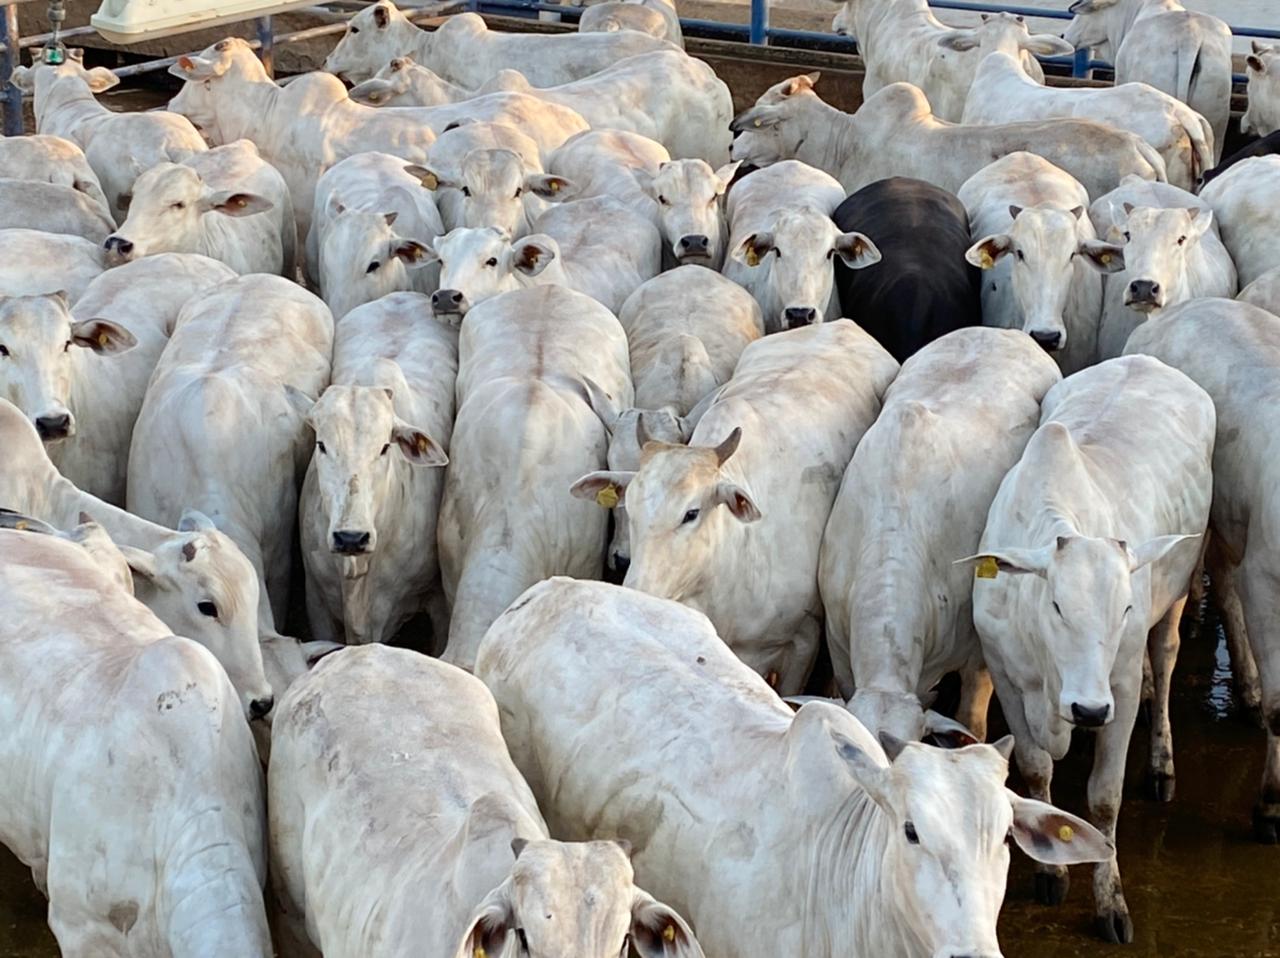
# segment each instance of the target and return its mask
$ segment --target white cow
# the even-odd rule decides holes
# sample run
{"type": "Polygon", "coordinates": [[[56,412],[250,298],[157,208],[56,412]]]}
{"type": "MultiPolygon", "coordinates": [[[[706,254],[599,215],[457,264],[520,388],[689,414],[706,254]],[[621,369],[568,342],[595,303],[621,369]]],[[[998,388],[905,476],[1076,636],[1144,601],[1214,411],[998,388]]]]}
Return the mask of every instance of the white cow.
{"type": "Polygon", "coordinates": [[[962,671],[965,692],[957,718],[980,740],[984,739],[990,691],[972,618],[972,572],[953,563],[977,549],[987,514],[1003,476],[1017,462],[1040,418],[1040,400],[1062,378],[1050,358],[1028,337],[1014,331],[971,328],[950,333],[911,356],[887,391],[880,415],[858,443],[824,532],[818,575],[826,618],[826,632],[837,683],[852,712],[869,728],[909,740],[921,738],[925,726],[921,701],[948,672],[962,671]]]}
{"type": "Polygon", "coordinates": [[[0,629],[0,783],[0,839],[32,872],[36,885],[49,898],[48,923],[66,956],[223,955],[268,958],[273,953],[262,894],[266,868],[262,774],[248,725],[239,713],[235,691],[213,655],[189,639],[176,637],[81,545],[51,536],[0,530],[0,588],[6,599],[0,629]]]}
{"type": "MultiPolygon", "coordinates": [[[[926,0],[834,0],[842,6],[832,23],[835,33],[855,36],[866,66],[862,89],[864,99],[895,82],[908,82],[923,89],[941,118],[958,122],[980,56],[967,50],[942,46],[940,41],[961,33],[935,19],[926,0]]],[[[1023,61],[1031,75],[1043,80],[1043,72],[1032,53],[1050,55],[1059,52],[1051,37],[1037,35],[1027,39],[1023,61]]]]}
{"type": "Polygon", "coordinates": [[[689,444],[647,443],[637,471],[590,472],[572,485],[572,495],[609,506],[625,501],[632,553],[624,584],[643,592],[680,601],[707,614],[732,650],[785,695],[802,691],[821,640],[821,601],[816,583],[821,539],[843,475],[857,442],[879,413],[881,399],[899,365],[874,339],[846,319],[766,337],[746,347],[729,382],[718,390],[693,431],[689,444]]]}
{"type": "Polygon", "coordinates": [[[883,738],[885,749],[847,710],[817,701],[793,713],[763,682],[731,654],[705,617],[680,605],[613,586],[557,578],[533,587],[499,619],[483,642],[476,671],[497,699],[504,737],[556,834],[575,839],[617,835],[632,842],[637,881],[688,917],[708,954],[747,958],[873,956],[908,958],[1000,955],[995,928],[1010,861],[1007,838],[1038,860],[1066,865],[1104,858],[1112,849],[1088,823],[1040,802],[1020,798],[1004,786],[1012,740],[949,751],[883,738]]]}
{"type": "MultiPolygon", "coordinates": [[[[662,230],[662,224],[657,201],[648,194],[642,184],[646,176],[656,175],[660,166],[670,162],[670,153],[659,143],[637,134],[614,130],[591,131],[581,133],[567,141],[550,156],[547,166],[548,172],[565,177],[573,184],[573,195],[578,198],[606,196],[625,204],[634,211],[650,219],[662,230]]],[[[664,245],[664,265],[666,261],[666,249],[664,245]]]]}
{"type": "Polygon", "coordinates": [[[580,16],[578,23],[579,32],[584,33],[634,30],[674,42],[673,38],[668,35],[669,20],[661,11],[623,0],[611,0],[611,2],[600,3],[587,7],[580,16]]]}
{"type": "Polygon", "coordinates": [[[371,106],[432,106],[463,101],[476,95],[473,91],[449,82],[431,70],[416,63],[412,56],[405,55],[392,58],[368,79],[355,84],[349,91],[350,98],[356,102],[371,106]]]}
{"type": "Polygon", "coordinates": [[[1234,296],[1238,289],[1236,268],[1220,237],[1210,207],[1202,200],[1171,185],[1129,180],[1093,204],[1089,214],[1099,232],[1120,245],[1122,270],[1107,276],[1099,340],[1101,359],[1120,355],[1129,336],[1139,325],[1160,315],[1161,311],[1190,299],[1234,296]]]}
{"type": "Polygon", "coordinates": [[[458,405],[438,532],[442,580],[453,613],[445,660],[471,670],[479,643],[488,627],[507,605],[532,584],[557,573],[592,579],[603,573],[607,514],[597,507],[574,501],[564,493],[575,478],[606,465],[607,435],[602,419],[633,405],[626,334],[610,311],[584,295],[554,286],[542,286],[498,295],[471,309],[461,327],[458,405]],[[602,392],[612,400],[611,408],[596,410],[591,399],[602,392]]]}
{"type": "Polygon", "coordinates": [[[325,61],[324,69],[356,83],[368,78],[393,57],[409,56],[448,80],[471,90],[480,86],[504,68],[518,67],[535,87],[550,87],[595,74],[626,58],[656,50],[674,49],[671,43],[639,32],[538,34],[491,31],[481,16],[469,12],[448,17],[437,30],[429,32],[416,26],[388,0],[381,0],[352,17],[342,38],[325,61]]]}
{"type": "Polygon", "coordinates": [[[1221,19],[1198,11],[1187,11],[1178,0],[1076,0],[1069,9],[1075,16],[1063,37],[1078,49],[1097,48],[1101,56],[1114,62],[1116,83],[1144,82],[1186,103],[1209,121],[1214,132],[1215,162],[1220,160],[1231,112],[1233,61],[1231,29],[1221,19]]]}
{"type": "Polygon", "coordinates": [[[1090,219],[1084,214],[1090,198],[1082,185],[1070,175],[1034,153],[1016,152],[999,159],[967,180],[956,194],[967,210],[974,244],[965,255],[968,262],[984,270],[981,290],[984,325],[1021,329],[1052,354],[1064,372],[1069,374],[1095,362],[1103,293],[1101,272],[1121,269],[1124,255],[1113,245],[1099,242],[1090,219]]]}
{"type": "Polygon", "coordinates": [[[264,633],[285,621],[298,490],[314,442],[303,420],[315,397],[329,384],[334,319],[322,301],[281,277],[255,275],[231,280],[191,300],[180,314],[175,332],[160,357],[135,426],[129,459],[128,510],[156,522],[172,523],[183,508],[196,507],[212,518],[247,555],[260,579],[259,624],[264,633]]]}
{"type": "MultiPolygon", "coordinates": [[[[36,227],[42,231],[77,236],[100,244],[116,227],[105,209],[89,195],[73,187],[13,178],[0,178],[0,229],[36,227]]],[[[12,172],[6,168],[0,167],[6,175],[12,172]]]]}
{"type": "Polygon", "coordinates": [[[1280,187],[1280,155],[1249,158],[1235,164],[1204,187],[1199,198],[1211,208],[1222,239],[1237,269],[1239,285],[1246,286],[1268,271],[1280,265],[1280,210],[1271,202],[1260,202],[1259,198],[1272,196],[1280,187]]]}
{"type": "Polygon", "coordinates": [[[661,16],[664,26],[663,32],[653,34],[664,38],[684,49],[684,40],[678,11],[673,0],[594,0],[580,0],[585,8],[579,22],[579,30],[602,29],[599,25],[602,20],[607,23],[609,17],[616,17],[619,24],[618,29],[639,29],[639,21],[632,19],[631,8],[638,8],[654,12],[661,16]]]}
{"type": "Polygon", "coordinates": [[[1028,76],[1014,57],[998,51],[986,56],[980,63],[962,118],[963,124],[999,124],[1067,118],[1094,120],[1138,135],[1157,150],[1164,161],[1169,183],[1192,190],[1204,172],[1214,166],[1214,138],[1209,122],[1180,101],[1148,85],[1136,83],[1100,88],[1071,88],[1045,87],[1028,76]]]}
{"type": "Polygon", "coordinates": [[[642,958],[703,958],[690,927],[673,911],[635,886],[626,844],[607,841],[578,844],[552,842],[532,793],[507,753],[493,697],[479,680],[448,664],[404,650],[377,646],[343,651],[324,659],[283,701],[274,728],[269,784],[273,883],[294,935],[332,958],[365,958],[373,954],[420,954],[456,958],[520,953],[534,958],[554,958],[568,954],[612,956],[633,946],[642,958]],[[371,701],[386,703],[383,718],[370,711],[371,701]]]}
{"type": "Polygon", "coordinates": [[[454,389],[457,370],[457,332],[430,319],[430,299],[416,293],[395,293],[354,309],[336,323],[332,382],[306,417],[317,441],[299,500],[299,523],[312,635],[321,640],[344,639],[347,644],[389,641],[413,614],[429,607],[428,600],[439,593],[436,529],[444,472],[428,467],[445,465],[454,416],[454,389]]]}
{"type": "Polygon", "coordinates": [[[102,246],[78,236],[45,232],[34,229],[13,228],[0,230],[0,247],[5,253],[0,262],[0,297],[37,295],[62,291],[73,304],[95,278],[101,275],[106,265],[102,246]]]}
{"type": "Polygon", "coordinates": [[[723,268],[728,236],[724,197],[739,164],[732,163],[715,170],[703,160],[685,159],[660,164],[655,174],[639,169],[633,175],[651,202],[656,205],[657,222],[662,235],[664,265],[671,267],[686,263],[702,265],[718,270],[723,268]]]}
{"type": "MultiPolygon", "coordinates": [[[[1182,373],[1148,357],[1125,357],[1105,362],[1068,378],[1045,396],[1040,425],[1017,465],[1007,474],[992,505],[976,561],[972,606],[982,649],[1015,741],[1020,771],[1033,797],[1048,799],[1054,762],[1066,755],[1074,728],[1097,730],[1089,792],[1090,818],[1113,843],[1120,809],[1126,756],[1142,693],[1144,647],[1149,647],[1155,682],[1149,774],[1157,796],[1166,801],[1172,797],[1174,776],[1168,706],[1170,681],[1178,647],[1178,625],[1201,554],[1211,498],[1215,417],[1212,399],[1182,373]]],[[[1094,869],[1094,905],[1098,930],[1109,942],[1131,942],[1133,929],[1115,857],[1094,869]]],[[[1050,866],[1037,875],[1037,898],[1046,903],[1061,902],[1067,887],[1066,869],[1050,866]]]]}
{"type": "Polygon", "coordinates": [[[499,229],[456,229],[435,243],[434,252],[441,265],[440,288],[432,298],[436,314],[456,322],[473,307],[498,293],[534,286],[556,285],[584,293],[616,313],[629,295],[661,270],[660,236],[653,224],[611,199],[599,197],[552,206],[533,225],[535,232],[513,242],[499,229]]]}
{"type": "Polygon", "coordinates": [[[58,294],[0,300],[0,392],[28,416],[46,444],[51,461],[78,487],[113,504],[123,506],[131,434],[150,376],[180,309],[193,295],[235,276],[228,268],[204,257],[164,253],[155,259],[104,272],[90,284],[72,311],[58,294]]]}
{"type": "Polygon", "coordinates": [[[127,218],[104,244],[112,259],[123,262],[163,252],[197,253],[228,264],[237,274],[272,273],[295,278],[297,233],[291,197],[285,180],[275,168],[263,160],[251,140],[240,140],[194,155],[181,164],[159,163],[137,178],[127,205],[127,218]]]}
{"type": "Polygon", "coordinates": [[[258,582],[252,567],[235,545],[199,513],[184,513],[176,531],[150,523],[77,489],[52,466],[33,427],[17,408],[0,399],[0,443],[5,451],[5,468],[0,473],[0,503],[59,528],[71,528],[88,516],[109,534],[129,563],[135,595],[173,632],[187,636],[209,649],[223,666],[239,694],[244,711],[251,718],[265,717],[272,709],[272,687],[266,679],[257,625],[258,582]]]}
{"type": "MultiPolygon", "coordinates": [[[[407,168],[418,177],[422,188],[435,192],[446,231],[461,228],[496,228],[515,239],[530,232],[534,221],[546,210],[548,202],[567,198],[575,193],[574,184],[566,178],[544,173],[538,153],[512,146],[477,146],[452,162],[433,159],[430,166],[412,166],[407,168]]],[[[495,126],[490,124],[467,124],[449,133],[472,137],[473,128],[495,126]]],[[[490,140],[490,130],[480,130],[480,140],[490,140]]]]}
{"type": "Polygon", "coordinates": [[[1141,137],[1090,120],[1062,119],[983,126],[950,124],[934,116],[923,93],[911,84],[897,83],[878,91],[852,116],[827,105],[813,91],[814,75],[790,78],[767,91],[753,107],[734,120],[733,129],[742,132],[733,143],[733,159],[763,165],[795,158],[815,165],[836,177],[848,193],[888,176],[914,177],[954,192],[975,173],[1001,157],[1017,151],[1033,152],[1050,161],[1083,183],[1092,198],[1113,189],[1124,176],[1133,173],[1145,179],[1167,180],[1164,161],[1141,137]],[[1090,150],[1080,150],[1080,143],[1090,143],[1090,150]]]}
{"type": "Polygon", "coordinates": [[[35,66],[14,69],[13,82],[23,91],[34,95],[37,132],[62,137],[81,147],[111,206],[110,211],[116,223],[123,221],[125,211],[119,197],[129,194],[137,176],[159,162],[179,162],[207,148],[203,138],[188,119],[162,112],[114,112],[97,102],[94,95],[116,86],[120,79],[104,66],[86,70],[74,50],[59,67],[42,64],[39,50],[33,52],[35,66]]]}
{"type": "Polygon", "coordinates": [[[1275,46],[1253,41],[1252,52],[1246,59],[1248,106],[1240,124],[1242,133],[1264,137],[1280,129],[1280,51],[1275,46]]]}
{"type": "Polygon", "coordinates": [[[99,205],[103,213],[110,216],[111,208],[97,177],[80,147],[69,139],[49,134],[32,135],[0,138],[0,167],[7,177],[64,186],[74,188],[99,205]]]}
{"type": "Polygon", "coordinates": [[[783,161],[748,175],[736,185],[725,203],[729,232],[727,254],[722,273],[752,294],[761,307],[767,332],[796,328],[839,316],[840,307],[835,287],[833,258],[836,254],[852,269],[860,269],[880,261],[880,253],[868,237],[858,232],[842,233],[831,220],[831,214],[846,196],[841,184],[822,171],[798,161],[783,161]]]}
{"type": "Polygon", "coordinates": [[[1280,265],[1262,274],[1239,293],[1237,299],[1258,306],[1280,316],[1280,265]]]}
{"type": "Polygon", "coordinates": [[[1238,695],[1245,704],[1257,708],[1260,702],[1267,734],[1266,760],[1259,801],[1254,810],[1254,828],[1259,841],[1275,844],[1280,825],[1280,689],[1275,624],[1280,616],[1280,558],[1275,545],[1280,527],[1280,416],[1280,325],[1274,315],[1249,304],[1216,299],[1187,302],[1166,311],[1159,320],[1140,327],[1130,339],[1127,352],[1151,354],[1181,370],[1209,393],[1216,407],[1218,430],[1213,462],[1212,537],[1206,561],[1227,637],[1238,695]]]}

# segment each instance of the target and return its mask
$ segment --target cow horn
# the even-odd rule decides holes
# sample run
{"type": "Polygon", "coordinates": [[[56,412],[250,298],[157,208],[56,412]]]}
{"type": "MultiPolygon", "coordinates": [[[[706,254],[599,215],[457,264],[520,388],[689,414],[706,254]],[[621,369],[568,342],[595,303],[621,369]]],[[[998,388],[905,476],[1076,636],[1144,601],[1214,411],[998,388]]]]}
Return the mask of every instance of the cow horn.
{"type": "Polygon", "coordinates": [[[714,449],[718,462],[718,466],[722,466],[734,453],[738,447],[741,439],[742,432],[741,427],[737,427],[714,449]]]}

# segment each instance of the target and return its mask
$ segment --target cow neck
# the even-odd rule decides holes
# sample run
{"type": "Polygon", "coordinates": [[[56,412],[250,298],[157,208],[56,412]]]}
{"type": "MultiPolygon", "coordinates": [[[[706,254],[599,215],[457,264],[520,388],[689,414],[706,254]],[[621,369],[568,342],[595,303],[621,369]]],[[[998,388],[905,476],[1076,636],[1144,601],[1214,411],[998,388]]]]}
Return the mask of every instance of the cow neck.
{"type": "MultiPolygon", "coordinates": [[[[229,110],[219,110],[217,120],[222,145],[242,139],[249,139],[258,144],[266,159],[263,142],[272,131],[283,131],[289,138],[293,138],[291,131],[296,131],[296,115],[286,116],[284,124],[279,122],[276,113],[280,110],[282,97],[287,91],[268,78],[242,81],[233,95],[234,107],[229,110]]],[[[279,143],[272,143],[271,156],[276,156],[279,143]]]]}
{"type": "Polygon", "coordinates": [[[886,44],[877,32],[882,28],[885,35],[897,36],[901,34],[907,21],[914,18],[923,18],[925,23],[937,23],[925,0],[863,0],[854,19],[856,36],[861,47],[867,49],[882,49],[886,44]]]}
{"type": "Polygon", "coordinates": [[[49,82],[36,84],[35,111],[37,128],[40,133],[60,136],[70,139],[83,147],[81,126],[88,121],[98,118],[110,112],[98,102],[87,84],[75,77],[54,75],[49,82]]]}
{"type": "Polygon", "coordinates": [[[1106,14],[1108,39],[1111,49],[1111,56],[1113,60],[1117,57],[1120,46],[1140,16],[1150,10],[1152,15],[1166,12],[1170,5],[1166,2],[1149,3],[1144,0],[1130,0],[1126,2],[1121,1],[1106,14]]]}
{"type": "Polygon", "coordinates": [[[843,168],[853,156],[857,155],[857,141],[854,132],[855,116],[831,106],[815,95],[804,97],[805,114],[801,124],[809,132],[796,146],[793,158],[823,171],[839,180],[843,168]]]}

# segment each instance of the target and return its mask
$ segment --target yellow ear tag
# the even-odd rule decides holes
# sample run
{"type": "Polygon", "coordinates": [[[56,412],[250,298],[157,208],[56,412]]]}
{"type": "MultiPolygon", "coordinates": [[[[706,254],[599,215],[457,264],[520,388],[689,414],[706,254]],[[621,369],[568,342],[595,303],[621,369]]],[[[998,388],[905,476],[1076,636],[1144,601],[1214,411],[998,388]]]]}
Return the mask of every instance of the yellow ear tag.
{"type": "Polygon", "coordinates": [[[30,525],[24,520],[22,521],[18,521],[15,525],[16,531],[26,531],[30,525]]]}
{"type": "Polygon", "coordinates": [[[753,267],[757,266],[760,262],[760,258],[754,247],[748,247],[745,254],[746,262],[748,266],[753,267]]]}
{"type": "Polygon", "coordinates": [[[560,187],[560,182],[554,179],[550,181],[550,190],[554,193],[559,191],[560,187]]]}
{"type": "Polygon", "coordinates": [[[1070,843],[1074,837],[1074,829],[1069,825],[1063,824],[1058,831],[1058,836],[1060,840],[1066,843],[1070,843]]]}
{"type": "Polygon", "coordinates": [[[473,954],[473,958],[487,958],[485,949],[481,946],[477,945],[474,950],[473,954]]]}
{"type": "Polygon", "coordinates": [[[985,248],[980,251],[980,265],[983,270],[988,270],[994,267],[995,260],[985,248]]]}
{"type": "Polygon", "coordinates": [[[663,938],[668,942],[673,942],[676,935],[674,925],[668,924],[663,933],[663,938]]]}
{"type": "Polygon", "coordinates": [[[976,578],[993,579],[997,577],[999,569],[997,560],[989,556],[982,559],[976,567],[976,578]]]}
{"type": "Polygon", "coordinates": [[[438,177],[429,171],[424,173],[420,180],[422,186],[427,189],[433,191],[437,189],[439,185],[438,177]]]}
{"type": "Polygon", "coordinates": [[[429,442],[426,436],[419,435],[416,442],[417,452],[424,453],[429,449],[429,442]]]}
{"type": "Polygon", "coordinates": [[[97,340],[100,347],[106,347],[108,343],[109,339],[108,335],[104,332],[100,332],[97,340]]]}
{"type": "Polygon", "coordinates": [[[1104,253],[1100,256],[1100,260],[1103,265],[1109,265],[1112,258],[1112,254],[1108,253],[1104,253]]]}
{"type": "Polygon", "coordinates": [[[611,509],[617,506],[620,500],[616,488],[612,485],[607,485],[599,490],[596,495],[595,500],[598,505],[607,509],[611,509]]]}

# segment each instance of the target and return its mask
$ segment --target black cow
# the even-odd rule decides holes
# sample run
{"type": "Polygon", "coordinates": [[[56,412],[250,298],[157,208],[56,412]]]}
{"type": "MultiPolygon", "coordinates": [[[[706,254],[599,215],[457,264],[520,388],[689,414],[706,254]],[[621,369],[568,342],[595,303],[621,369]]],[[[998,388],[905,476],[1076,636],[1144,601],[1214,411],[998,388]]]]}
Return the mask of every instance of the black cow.
{"type": "Polygon", "coordinates": [[[872,240],[883,257],[877,265],[852,271],[837,256],[835,279],[842,315],[856,321],[901,362],[935,339],[958,328],[981,325],[980,272],[965,261],[965,252],[971,244],[966,210],[954,195],[925,181],[896,177],[874,182],[848,197],[832,215],[839,230],[862,232],[872,240]]]}
{"type": "Polygon", "coordinates": [[[1205,185],[1237,163],[1247,158],[1280,154],[1280,130],[1253,141],[1229,157],[1223,160],[1213,169],[1205,172],[1201,181],[1201,186],[1205,185]]]}

